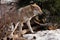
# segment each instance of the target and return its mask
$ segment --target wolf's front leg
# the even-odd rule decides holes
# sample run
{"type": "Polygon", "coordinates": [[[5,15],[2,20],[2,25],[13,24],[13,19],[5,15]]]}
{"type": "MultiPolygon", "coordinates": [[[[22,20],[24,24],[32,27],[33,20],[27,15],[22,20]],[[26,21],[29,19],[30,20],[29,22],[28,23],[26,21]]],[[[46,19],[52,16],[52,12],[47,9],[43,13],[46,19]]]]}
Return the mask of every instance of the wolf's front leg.
{"type": "Polygon", "coordinates": [[[31,33],[35,33],[34,32],[31,26],[30,21],[29,19],[27,22],[27,25],[29,29],[31,32],[31,33]]]}

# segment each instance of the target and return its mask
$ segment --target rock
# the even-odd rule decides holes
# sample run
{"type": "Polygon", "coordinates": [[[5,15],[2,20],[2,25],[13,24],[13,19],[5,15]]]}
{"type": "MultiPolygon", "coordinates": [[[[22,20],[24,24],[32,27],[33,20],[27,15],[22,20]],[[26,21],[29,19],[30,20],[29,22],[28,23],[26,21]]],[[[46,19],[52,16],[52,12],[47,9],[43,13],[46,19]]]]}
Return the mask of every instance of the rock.
{"type": "Polygon", "coordinates": [[[60,40],[59,36],[60,38],[60,29],[55,29],[57,30],[51,30],[39,31],[37,33],[33,34],[27,34],[23,35],[23,37],[29,40],[60,40]]]}

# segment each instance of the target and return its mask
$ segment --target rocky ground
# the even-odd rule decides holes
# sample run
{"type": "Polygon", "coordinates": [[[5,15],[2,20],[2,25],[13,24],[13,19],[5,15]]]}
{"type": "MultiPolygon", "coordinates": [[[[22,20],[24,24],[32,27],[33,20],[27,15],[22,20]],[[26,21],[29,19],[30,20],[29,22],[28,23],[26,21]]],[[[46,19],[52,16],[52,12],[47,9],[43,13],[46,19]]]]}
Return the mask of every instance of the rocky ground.
{"type": "Polygon", "coordinates": [[[57,30],[49,30],[39,31],[34,34],[25,34],[22,36],[28,40],[60,40],[60,29],[55,29],[57,30]]]}

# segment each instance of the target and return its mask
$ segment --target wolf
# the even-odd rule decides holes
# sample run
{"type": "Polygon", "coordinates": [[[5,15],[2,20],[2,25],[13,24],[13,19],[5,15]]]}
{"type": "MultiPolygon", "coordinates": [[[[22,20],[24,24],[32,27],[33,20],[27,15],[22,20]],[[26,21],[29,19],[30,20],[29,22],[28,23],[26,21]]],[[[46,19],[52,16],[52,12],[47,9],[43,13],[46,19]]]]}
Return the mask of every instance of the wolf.
{"type": "MultiPolygon", "coordinates": [[[[31,32],[31,33],[35,33],[34,32],[30,24],[30,20],[34,17],[38,15],[41,15],[43,13],[40,7],[35,3],[30,5],[29,5],[18,9],[19,23],[20,21],[19,26],[20,32],[22,32],[23,24],[24,23],[26,23],[28,27],[31,32]]],[[[17,27],[16,26],[16,28],[17,28],[17,27]]]]}

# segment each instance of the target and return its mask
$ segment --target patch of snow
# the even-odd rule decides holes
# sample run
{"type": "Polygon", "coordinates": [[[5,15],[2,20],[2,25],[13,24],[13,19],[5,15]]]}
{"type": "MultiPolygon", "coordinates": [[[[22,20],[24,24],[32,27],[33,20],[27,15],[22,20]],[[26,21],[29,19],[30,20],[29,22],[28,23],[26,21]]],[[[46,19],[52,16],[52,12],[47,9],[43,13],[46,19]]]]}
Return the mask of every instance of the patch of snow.
{"type": "Polygon", "coordinates": [[[16,2],[16,0],[1,0],[1,4],[13,2],[16,2]]]}
{"type": "Polygon", "coordinates": [[[60,40],[60,29],[55,29],[57,30],[51,30],[39,31],[34,34],[27,34],[23,35],[23,37],[29,40],[60,40]],[[35,37],[35,38],[34,39],[34,37],[35,37]]]}

